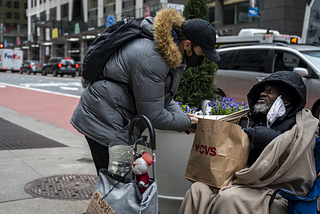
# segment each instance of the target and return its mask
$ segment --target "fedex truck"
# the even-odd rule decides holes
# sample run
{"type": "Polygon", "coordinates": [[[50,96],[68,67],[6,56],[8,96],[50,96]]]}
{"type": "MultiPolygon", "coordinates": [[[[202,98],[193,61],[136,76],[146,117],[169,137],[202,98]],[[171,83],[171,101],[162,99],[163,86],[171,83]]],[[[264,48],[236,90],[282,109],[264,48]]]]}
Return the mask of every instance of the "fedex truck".
{"type": "Polygon", "coordinates": [[[23,61],[23,52],[22,50],[4,49],[0,49],[0,71],[5,71],[9,70],[13,72],[17,72],[19,71],[23,61]]]}

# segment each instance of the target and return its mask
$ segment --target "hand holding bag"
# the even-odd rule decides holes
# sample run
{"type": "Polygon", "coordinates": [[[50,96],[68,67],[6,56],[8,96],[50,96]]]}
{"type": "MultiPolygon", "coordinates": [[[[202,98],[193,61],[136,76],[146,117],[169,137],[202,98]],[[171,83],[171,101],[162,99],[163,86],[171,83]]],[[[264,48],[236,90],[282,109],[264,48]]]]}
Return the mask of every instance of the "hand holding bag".
{"type": "Polygon", "coordinates": [[[249,154],[250,142],[247,135],[244,133],[239,125],[229,122],[199,118],[194,140],[186,170],[185,178],[193,182],[198,181],[206,184],[212,187],[221,188],[228,185],[228,183],[232,180],[234,173],[244,168],[245,168],[249,154]]]}

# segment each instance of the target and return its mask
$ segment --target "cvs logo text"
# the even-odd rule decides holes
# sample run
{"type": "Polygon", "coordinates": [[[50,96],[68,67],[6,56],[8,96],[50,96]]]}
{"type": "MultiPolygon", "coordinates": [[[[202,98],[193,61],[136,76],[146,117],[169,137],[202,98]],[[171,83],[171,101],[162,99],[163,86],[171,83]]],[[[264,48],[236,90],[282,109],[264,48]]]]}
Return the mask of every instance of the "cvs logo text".
{"type": "Polygon", "coordinates": [[[201,154],[213,156],[216,156],[216,151],[217,151],[216,147],[207,146],[207,145],[196,144],[195,146],[196,152],[199,152],[201,154]]]}

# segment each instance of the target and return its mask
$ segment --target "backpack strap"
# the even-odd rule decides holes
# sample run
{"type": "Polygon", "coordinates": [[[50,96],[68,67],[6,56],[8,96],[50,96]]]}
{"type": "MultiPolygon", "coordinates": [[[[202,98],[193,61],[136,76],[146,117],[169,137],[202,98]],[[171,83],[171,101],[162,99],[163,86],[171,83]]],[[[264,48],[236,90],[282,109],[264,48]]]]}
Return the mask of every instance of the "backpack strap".
{"type": "Polygon", "coordinates": [[[127,42],[141,36],[141,31],[139,23],[134,19],[127,19],[118,21],[113,25],[104,30],[93,42],[89,47],[86,53],[85,57],[83,61],[83,70],[82,75],[84,79],[91,83],[98,80],[102,74],[106,63],[114,52],[127,42]]]}

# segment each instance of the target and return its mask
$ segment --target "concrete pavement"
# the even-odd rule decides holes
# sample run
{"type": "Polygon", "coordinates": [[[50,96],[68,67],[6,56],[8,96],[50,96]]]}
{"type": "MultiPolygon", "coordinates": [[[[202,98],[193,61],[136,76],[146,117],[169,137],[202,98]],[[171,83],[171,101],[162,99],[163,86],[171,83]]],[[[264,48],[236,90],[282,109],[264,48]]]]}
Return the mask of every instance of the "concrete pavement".
{"type": "MultiPolygon", "coordinates": [[[[68,146],[63,147],[32,149],[6,150],[0,150],[0,214],[77,214],[84,213],[90,200],[79,200],[51,199],[34,196],[26,193],[24,189],[26,184],[41,178],[57,175],[76,174],[85,174],[94,175],[96,174],[89,149],[84,137],[77,133],[57,125],[52,125],[45,120],[35,119],[29,116],[11,108],[1,106],[0,100],[0,117],[8,121],[53,140],[68,146]]],[[[66,124],[70,121],[71,114],[69,111],[69,116],[64,119],[66,124]]],[[[0,91],[1,97],[4,91],[0,91]]],[[[15,139],[12,135],[13,144],[15,139]]],[[[0,128],[0,136],[2,134],[0,128]]]]}

